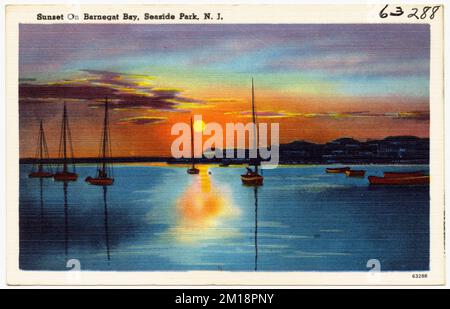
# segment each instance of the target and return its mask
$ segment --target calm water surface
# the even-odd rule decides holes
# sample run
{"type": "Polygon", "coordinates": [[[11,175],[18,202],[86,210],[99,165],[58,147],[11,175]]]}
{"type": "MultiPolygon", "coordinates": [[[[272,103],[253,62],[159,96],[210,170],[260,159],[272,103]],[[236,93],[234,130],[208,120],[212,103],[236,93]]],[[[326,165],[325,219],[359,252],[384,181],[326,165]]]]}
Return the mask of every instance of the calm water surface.
{"type": "MultiPolygon", "coordinates": [[[[21,164],[20,193],[20,268],[27,270],[65,270],[68,259],[79,259],[83,270],[151,271],[156,270],[308,271],[367,271],[366,262],[371,259],[380,259],[382,271],[428,270],[429,266],[429,187],[369,187],[367,179],[349,178],[342,174],[326,174],[323,166],[282,167],[264,171],[265,185],[256,189],[242,185],[239,176],[245,168],[207,166],[202,164],[200,175],[187,175],[185,167],[149,165],[123,165],[114,167],[115,185],[106,188],[89,185],[83,179],[95,172],[95,165],[78,165],[79,181],[65,184],[48,179],[29,179],[27,175],[31,167],[21,164]]],[[[423,166],[354,166],[366,170],[368,175],[382,175],[382,171],[428,170],[423,166]]]]}

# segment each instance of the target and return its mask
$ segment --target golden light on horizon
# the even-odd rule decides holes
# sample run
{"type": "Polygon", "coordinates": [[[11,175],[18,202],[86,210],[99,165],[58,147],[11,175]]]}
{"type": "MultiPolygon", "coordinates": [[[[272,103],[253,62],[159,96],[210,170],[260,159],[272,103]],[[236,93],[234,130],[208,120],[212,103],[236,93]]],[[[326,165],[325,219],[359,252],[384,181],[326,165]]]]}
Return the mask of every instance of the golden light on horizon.
{"type": "Polygon", "coordinates": [[[194,133],[195,132],[200,133],[204,132],[206,125],[204,121],[200,120],[195,120],[193,124],[194,133]]]}

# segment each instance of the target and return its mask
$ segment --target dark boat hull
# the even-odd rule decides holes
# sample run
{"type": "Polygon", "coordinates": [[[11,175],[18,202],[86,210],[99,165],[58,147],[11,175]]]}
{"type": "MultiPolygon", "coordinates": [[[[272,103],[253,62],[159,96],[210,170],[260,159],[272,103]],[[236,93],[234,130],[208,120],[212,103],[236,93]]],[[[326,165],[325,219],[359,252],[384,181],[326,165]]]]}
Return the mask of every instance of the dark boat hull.
{"type": "Polygon", "coordinates": [[[385,177],[369,176],[368,179],[370,184],[373,185],[402,185],[406,186],[417,185],[429,185],[430,180],[429,176],[404,177],[385,177]]]}
{"type": "Polygon", "coordinates": [[[75,173],[69,172],[58,172],[53,175],[54,180],[57,181],[76,181],[78,177],[79,176],[75,173]]]}
{"type": "Polygon", "coordinates": [[[89,184],[103,186],[108,186],[113,184],[114,182],[114,178],[105,177],[103,178],[96,178],[88,177],[84,180],[89,183],[89,184]]]}
{"type": "Polygon", "coordinates": [[[412,172],[384,172],[384,177],[387,178],[391,178],[408,177],[414,177],[425,176],[425,173],[422,171],[416,171],[412,172]]]}
{"type": "Polygon", "coordinates": [[[341,168],[326,168],[326,173],[344,173],[349,170],[351,169],[348,167],[343,167],[341,168]]]}
{"type": "Polygon", "coordinates": [[[188,174],[199,174],[199,169],[195,168],[189,168],[187,171],[188,174]]]}
{"type": "Polygon", "coordinates": [[[259,186],[263,185],[263,181],[264,177],[260,175],[241,175],[241,179],[244,185],[255,186],[259,186]]]}
{"type": "Polygon", "coordinates": [[[364,177],[365,175],[365,171],[363,170],[349,170],[345,171],[345,174],[349,177],[364,177]]]}
{"type": "Polygon", "coordinates": [[[53,177],[53,174],[49,172],[33,172],[29,174],[29,178],[49,178],[53,177]]]}

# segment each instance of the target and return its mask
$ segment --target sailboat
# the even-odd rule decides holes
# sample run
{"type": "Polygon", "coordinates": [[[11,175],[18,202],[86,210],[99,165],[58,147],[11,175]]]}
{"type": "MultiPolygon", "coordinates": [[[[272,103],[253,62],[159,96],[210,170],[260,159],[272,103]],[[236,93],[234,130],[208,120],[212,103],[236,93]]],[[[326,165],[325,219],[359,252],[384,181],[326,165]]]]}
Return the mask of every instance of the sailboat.
{"type": "Polygon", "coordinates": [[[191,119],[190,123],[191,127],[191,161],[192,165],[187,171],[188,174],[199,174],[199,168],[198,170],[195,166],[194,149],[194,136],[193,127],[192,116],[191,119]]]}
{"type": "Polygon", "coordinates": [[[105,108],[103,128],[101,139],[100,156],[101,162],[97,168],[97,174],[95,178],[88,176],[85,181],[93,185],[107,186],[113,184],[114,180],[112,176],[112,165],[108,164],[108,160],[111,156],[110,136],[109,129],[108,106],[108,101],[106,97],[105,102],[105,108]]]}
{"type": "Polygon", "coordinates": [[[58,170],[53,176],[55,181],[76,181],[79,176],[75,173],[75,169],[74,164],[72,168],[73,172],[69,171],[68,166],[69,159],[68,156],[68,147],[70,150],[72,161],[74,156],[73,153],[73,149],[70,129],[69,125],[67,112],[66,103],[64,103],[63,116],[61,131],[59,150],[59,157],[62,158],[63,163],[62,164],[62,170],[58,170]]]}
{"type": "Polygon", "coordinates": [[[53,176],[51,169],[51,167],[49,171],[44,170],[43,160],[49,158],[48,150],[43,127],[43,123],[41,119],[40,124],[39,135],[38,140],[38,144],[36,152],[36,162],[33,166],[32,170],[29,175],[30,178],[49,178],[53,176]],[[37,171],[36,169],[37,166],[37,171]]]}
{"type": "Polygon", "coordinates": [[[260,163],[259,156],[259,139],[258,135],[256,118],[254,96],[254,88],[253,77],[252,80],[252,119],[254,126],[254,138],[256,151],[257,157],[256,155],[256,160],[254,160],[253,164],[248,164],[254,166],[254,170],[247,166],[247,173],[240,176],[244,185],[259,186],[263,185],[263,181],[264,177],[258,173],[258,167],[260,163]]]}

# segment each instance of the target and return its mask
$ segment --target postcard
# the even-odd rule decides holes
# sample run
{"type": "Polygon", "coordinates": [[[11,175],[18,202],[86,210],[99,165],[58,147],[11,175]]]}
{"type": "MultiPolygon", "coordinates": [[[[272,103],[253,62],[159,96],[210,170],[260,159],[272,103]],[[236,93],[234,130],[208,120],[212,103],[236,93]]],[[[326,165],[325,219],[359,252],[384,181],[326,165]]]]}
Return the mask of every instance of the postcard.
{"type": "Polygon", "coordinates": [[[7,68],[7,280],[10,285],[228,285],[251,286],[336,285],[444,285],[444,240],[443,5],[373,5],[12,5],[6,7],[7,68]]]}

